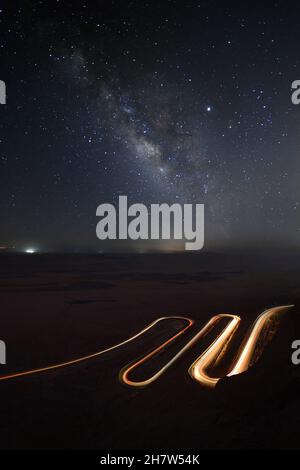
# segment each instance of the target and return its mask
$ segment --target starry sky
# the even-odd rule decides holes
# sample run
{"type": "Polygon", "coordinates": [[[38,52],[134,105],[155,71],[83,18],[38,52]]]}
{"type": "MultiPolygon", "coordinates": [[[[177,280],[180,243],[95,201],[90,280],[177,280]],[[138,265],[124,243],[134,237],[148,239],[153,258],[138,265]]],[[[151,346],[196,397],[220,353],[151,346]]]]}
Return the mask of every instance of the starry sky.
{"type": "MultiPolygon", "coordinates": [[[[300,78],[300,29],[294,2],[291,6],[286,2],[236,2],[176,0],[148,1],[95,0],[78,2],[73,0],[27,1],[2,1],[0,9],[1,33],[0,43],[1,75],[7,86],[7,104],[0,107],[0,245],[14,246],[20,249],[32,244],[40,250],[102,250],[104,245],[96,237],[96,207],[103,202],[117,203],[119,195],[127,195],[130,203],[205,203],[205,246],[209,249],[259,248],[294,249],[300,247],[300,221],[299,212],[300,190],[300,108],[291,103],[291,82],[300,78]]],[[[120,241],[103,248],[115,250],[121,247],[120,241]]]]}

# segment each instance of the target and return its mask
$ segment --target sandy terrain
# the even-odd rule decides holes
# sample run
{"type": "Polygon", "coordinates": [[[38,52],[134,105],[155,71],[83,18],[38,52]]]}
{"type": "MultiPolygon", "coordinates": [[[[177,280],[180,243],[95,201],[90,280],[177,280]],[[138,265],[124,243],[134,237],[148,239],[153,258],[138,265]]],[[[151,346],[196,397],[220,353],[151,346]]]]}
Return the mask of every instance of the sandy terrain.
{"type": "MultiPolygon", "coordinates": [[[[162,315],[184,315],[194,319],[197,330],[215,313],[234,313],[243,317],[238,342],[253,320],[267,307],[293,303],[297,306],[285,316],[276,335],[257,364],[247,373],[220,381],[215,390],[206,390],[191,380],[187,372],[189,366],[205,347],[205,343],[197,345],[153,385],[139,390],[126,387],[117,380],[120,369],[177,331],[180,325],[177,321],[167,328],[158,328],[149,335],[122,348],[90,361],[47,373],[0,383],[1,448],[83,448],[138,449],[243,448],[298,447],[297,431],[300,424],[300,368],[291,364],[291,341],[300,338],[299,284],[300,260],[287,257],[245,257],[204,253],[200,255],[31,255],[22,256],[2,255],[0,259],[0,303],[1,319],[0,338],[7,344],[7,366],[0,366],[2,375],[64,361],[98,351],[121,341],[162,315]]],[[[149,367],[153,369],[185,341],[181,340],[149,367]]]]}

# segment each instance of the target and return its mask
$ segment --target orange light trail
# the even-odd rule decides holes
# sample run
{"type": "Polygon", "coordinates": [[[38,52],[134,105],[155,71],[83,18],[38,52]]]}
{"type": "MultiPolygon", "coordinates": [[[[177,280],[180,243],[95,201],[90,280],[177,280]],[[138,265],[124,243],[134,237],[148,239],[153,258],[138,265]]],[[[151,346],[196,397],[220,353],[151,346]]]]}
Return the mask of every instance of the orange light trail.
{"type": "Polygon", "coordinates": [[[295,305],[288,305],[286,306],[281,306],[272,308],[265,311],[258,317],[252,326],[245,340],[234,366],[228,376],[236,375],[241,373],[245,371],[249,368],[257,343],[262,332],[269,320],[278,315],[284,313],[295,305]]]}
{"type": "MultiPolygon", "coordinates": [[[[137,368],[149,360],[184,333],[194,324],[193,320],[186,317],[177,316],[163,317],[159,318],[148,325],[140,331],[127,339],[110,347],[92,354],[83,356],[76,359],[44,367],[21,372],[12,373],[4,376],[0,376],[0,381],[23,377],[58,369],[73,365],[92,359],[123,346],[133,341],[146,333],[159,323],[166,320],[172,320],[177,319],[185,321],[188,324],[182,328],[175,334],[140,359],[121,370],[119,376],[121,382],[129,386],[138,388],[146,386],[154,382],[186,352],[196,343],[202,338],[223,318],[230,319],[227,325],[212,343],[192,364],[188,370],[191,377],[202,385],[211,388],[215,387],[220,378],[208,376],[208,368],[213,365],[224,351],[235,333],[239,325],[241,320],[239,316],[230,314],[220,314],[212,317],[198,333],[192,337],[185,346],[181,348],[179,352],[153,375],[147,379],[140,381],[135,381],[130,378],[130,374],[137,368]]],[[[259,338],[269,322],[272,318],[289,310],[293,305],[274,307],[265,311],[256,319],[245,338],[232,367],[227,376],[239,374],[247,370],[251,364],[259,338]]]]}
{"type": "Polygon", "coordinates": [[[226,314],[222,314],[218,316],[218,319],[225,318],[230,318],[231,320],[227,326],[223,330],[220,334],[206,350],[206,351],[199,356],[190,367],[188,371],[191,377],[203,385],[209,387],[214,387],[220,378],[210,377],[206,372],[208,367],[214,363],[220,354],[227,344],[231,339],[234,333],[238,327],[241,320],[239,316],[226,314]]]}
{"type": "Polygon", "coordinates": [[[153,350],[142,358],[136,362],[122,369],[119,375],[120,381],[125,384],[130,386],[137,387],[143,387],[150,384],[156,380],[176,361],[191,347],[202,337],[210,330],[215,322],[217,317],[213,317],[183,348],[168,362],[157,372],[152,376],[150,378],[143,381],[133,381],[129,379],[129,374],[135,369],[150,359],[160,351],[164,349],[168,344],[175,340],[178,336],[184,332],[188,328],[186,328],[179,333],[168,340],[153,350]]]}
{"type": "MultiPolygon", "coordinates": [[[[191,377],[202,385],[206,387],[214,388],[220,378],[209,376],[207,371],[209,367],[213,365],[220,355],[225,351],[226,347],[231,340],[237,329],[241,320],[239,316],[230,314],[220,314],[211,318],[206,324],[178,353],[157,372],[148,379],[141,381],[134,381],[129,378],[129,374],[134,370],[147,361],[166,346],[166,344],[171,342],[175,337],[155,349],[141,359],[126,367],[120,373],[120,379],[122,383],[134,387],[143,387],[155,381],[177,360],[198,341],[218,322],[224,318],[231,320],[209,347],[192,363],[188,370],[191,377]]],[[[241,350],[228,376],[235,375],[243,372],[248,369],[254,354],[255,348],[260,336],[268,321],[273,317],[290,309],[293,305],[275,307],[265,311],[257,318],[246,337],[246,341],[241,350]]]]}
{"type": "Polygon", "coordinates": [[[175,335],[170,338],[166,343],[168,343],[186,331],[193,324],[193,320],[184,317],[174,316],[169,317],[162,317],[157,319],[148,325],[140,331],[122,342],[92,354],[83,356],[72,360],[52,365],[25,371],[21,372],[13,373],[6,375],[0,377],[0,381],[12,379],[31,375],[46,372],[53,370],[62,368],[80,363],[97,357],[111,351],[121,347],[133,341],[144,334],[151,329],[160,322],[164,320],[174,319],[178,319],[183,320],[188,322],[188,325],[181,330],[175,335]]]}

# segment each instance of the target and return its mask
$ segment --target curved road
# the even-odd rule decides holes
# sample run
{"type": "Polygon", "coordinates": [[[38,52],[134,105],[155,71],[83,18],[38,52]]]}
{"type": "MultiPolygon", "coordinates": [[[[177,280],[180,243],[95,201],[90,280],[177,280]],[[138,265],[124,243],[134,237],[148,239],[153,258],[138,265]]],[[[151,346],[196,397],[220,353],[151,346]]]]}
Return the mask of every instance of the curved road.
{"type": "Polygon", "coordinates": [[[176,334],[169,339],[165,344],[166,344],[173,340],[190,328],[194,322],[190,319],[185,317],[175,316],[169,317],[163,317],[159,318],[148,325],[140,331],[122,342],[102,350],[89,355],[82,356],[78,358],[68,361],[39,368],[29,370],[25,371],[8,374],[9,375],[0,376],[0,381],[12,379],[49,371],[77,364],[97,357],[113,350],[121,347],[133,341],[147,332],[160,322],[164,320],[174,319],[178,319],[183,320],[187,322],[187,326],[185,327],[176,334]]]}
{"type": "MultiPolygon", "coordinates": [[[[182,335],[194,324],[193,320],[186,317],[175,316],[159,318],[148,325],[140,331],[122,342],[95,353],[72,360],[44,367],[21,372],[12,373],[4,376],[0,376],[0,381],[22,377],[54,370],[83,362],[94,358],[121,347],[143,335],[153,328],[154,326],[163,321],[178,319],[182,320],[187,324],[179,332],[172,336],[167,340],[137,361],[123,368],[120,372],[119,377],[121,382],[132,387],[143,387],[152,383],[156,380],[184,354],[188,350],[203,337],[223,318],[230,320],[229,322],[213,342],[192,364],[188,370],[191,377],[202,385],[209,387],[214,387],[221,378],[210,377],[207,371],[225,352],[228,345],[236,331],[239,325],[241,320],[239,316],[230,314],[220,314],[211,318],[200,331],[193,336],[184,347],[179,350],[172,359],[171,359],[153,375],[147,379],[142,381],[135,381],[130,378],[131,373],[140,366],[148,361],[172,342],[182,335]]],[[[265,311],[256,319],[246,336],[235,360],[227,376],[235,375],[246,371],[249,367],[254,356],[257,344],[262,333],[272,319],[292,308],[294,305],[286,305],[272,308],[265,311]]]]}
{"type": "MultiPolygon", "coordinates": [[[[237,315],[225,314],[220,314],[211,318],[207,323],[178,353],[157,372],[148,379],[141,381],[134,381],[130,379],[130,373],[148,360],[165,346],[165,343],[142,358],[122,370],[120,374],[120,380],[125,384],[134,387],[142,387],[148,385],[157,379],[178,359],[199,340],[208,333],[213,326],[223,318],[230,319],[229,323],[222,331],[208,348],[193,362],[188,371],[191,377],[202,385],[208,387],[214,387],[221,378],[209,377],[207,370],[226,350],[226,348],[237,329],[241,320],[237,315]]],[[[235,375],[246,371],[249,367],[254,356],[256,346],[261,334],[271,319],[293,307],[293,305],[274,307],[263,312],[255,321],[247,334],[233,366],[227,376],[235,375]]]]}

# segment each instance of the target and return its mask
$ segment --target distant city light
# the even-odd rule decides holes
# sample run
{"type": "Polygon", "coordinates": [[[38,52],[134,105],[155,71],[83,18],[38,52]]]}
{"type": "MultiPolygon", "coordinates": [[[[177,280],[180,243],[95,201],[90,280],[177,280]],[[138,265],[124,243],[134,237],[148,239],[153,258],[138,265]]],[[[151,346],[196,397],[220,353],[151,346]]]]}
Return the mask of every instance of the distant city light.
{"type": "Polygon", "coordinates": [[[25,253],[29,254],[33,254],[36,253],[36,250],[32,248],[29,248],[25,250],[25,253]]]}

